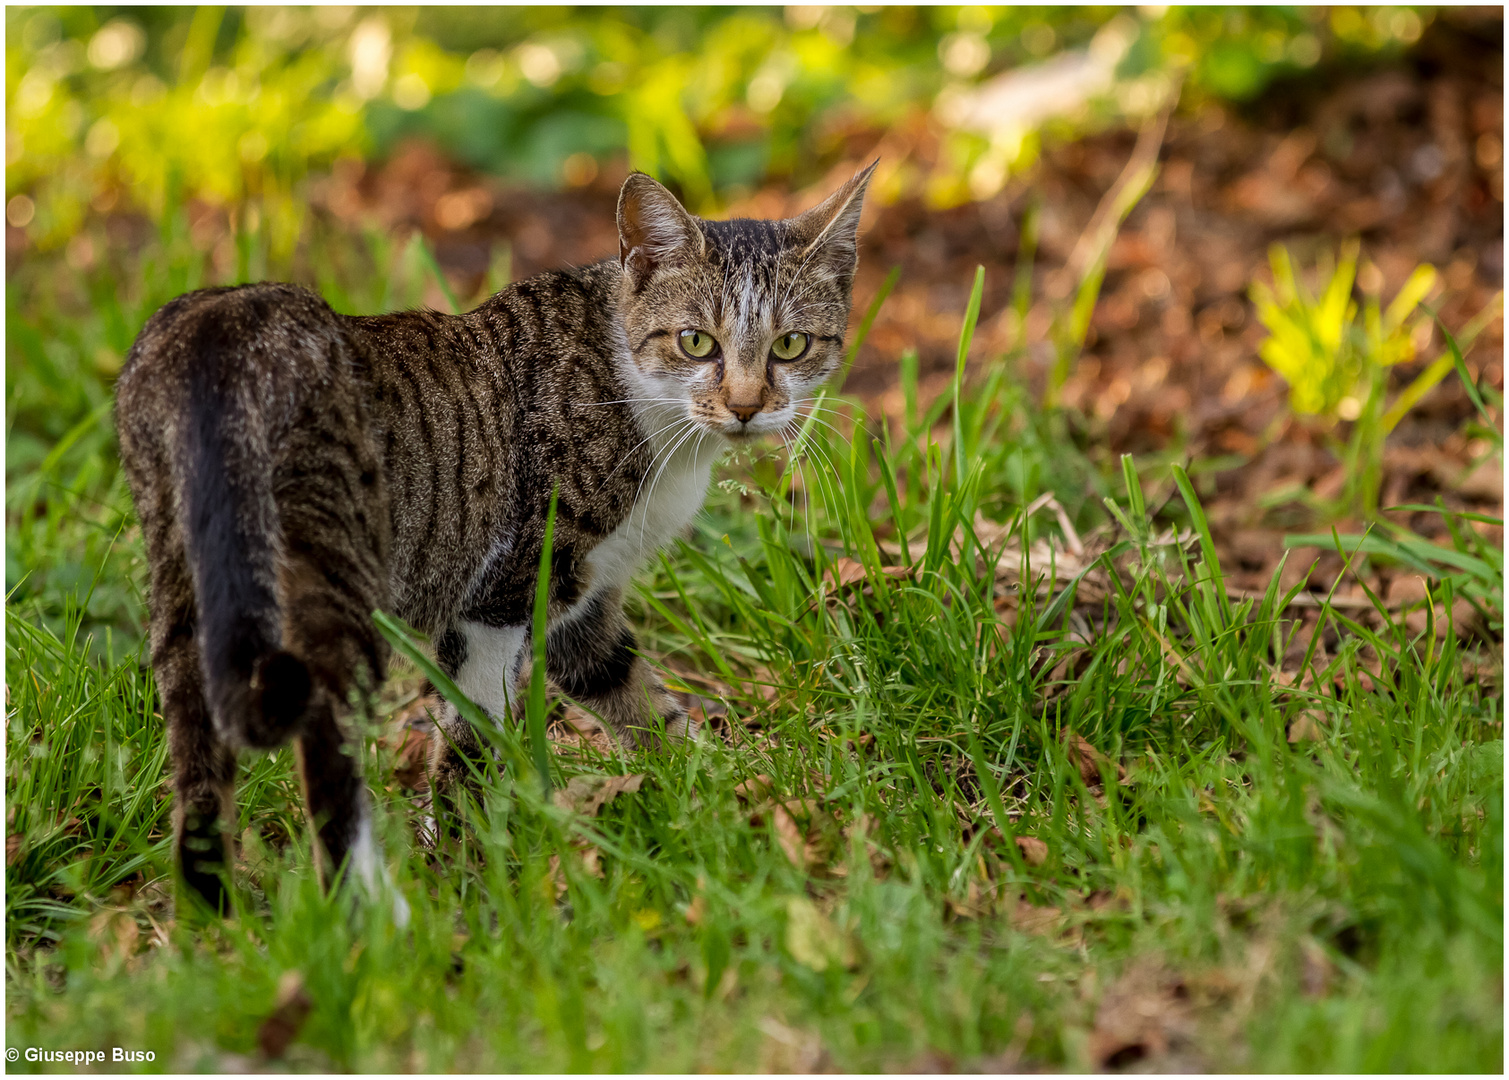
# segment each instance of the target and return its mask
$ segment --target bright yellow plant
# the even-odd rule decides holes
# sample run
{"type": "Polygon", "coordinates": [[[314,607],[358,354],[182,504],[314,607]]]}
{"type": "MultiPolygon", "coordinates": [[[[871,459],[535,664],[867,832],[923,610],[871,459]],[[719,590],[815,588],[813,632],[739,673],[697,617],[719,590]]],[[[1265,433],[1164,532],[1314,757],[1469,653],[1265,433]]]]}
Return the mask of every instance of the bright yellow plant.
{"type": "MultiPolygon", "coordinates": [[[[1361,320],[1354,295],[1360,246],[1354,240],[1344,245],[1336,262],[1323,261],[1317,269],[1321,284],[1318,297],[1311,294],[1297,275],[1287,250],[1277,244],[1269,251],[1274,287],[1258,282],[1251,287],[1258,318],[1271,334],[1258,349],[1263,360],[1290,385],[1290,406],[1298,414],[1320,416],[1331,420],[1358,421],[1383,390],[1383,374],[1387,368],[1416,358],[1416,340],[1432,320],[1429,312],[1411,318],[1436,285],[1437,273],[1429,264],[1418,265],[1385,310],[1376,294],[1366,297],[1361,320]]],[[[1385,433],[1451,369],[1449,358],[1431,365],[1380,418],[1385,433]]]]}
{"type": "MultiPolygon", "coordinates": [[[[1314,273],[1319,287],[1318,297],[1307,289],[1282,245],[1269,249],[1273,286],[1256,281],[1250,290],[1260,321],[1270,333],[1258,348],[1261,358],[1290,385],[1290,407],[1297,414],[1321,417],[1327,430],[1343,420],[1351,424],[1344,443],[1327,436],[1347,470],[1347,483],[1337,502],[1322,507],[1328,514],[1358,509],[1366,519],[1376,516],[1384,442],[1403,417],[1454,368],[1450,352],[1437,357],[1385,406],[1390,367],[1415,360],[1420,343],[1429,341],[1435,314],[1421,305],[1437,286],[1437,272],[1429,264],[1418,265],[1385,308],[1376,291],[1366,291],[1361,306],[1354,297],[1360,248],[1356,240],[1343,244],[1338,259],[1322,258],[1314,273]]],[[[1501,292],[1457,336],[1464,351],[1502,304],[1501,292]]]]}

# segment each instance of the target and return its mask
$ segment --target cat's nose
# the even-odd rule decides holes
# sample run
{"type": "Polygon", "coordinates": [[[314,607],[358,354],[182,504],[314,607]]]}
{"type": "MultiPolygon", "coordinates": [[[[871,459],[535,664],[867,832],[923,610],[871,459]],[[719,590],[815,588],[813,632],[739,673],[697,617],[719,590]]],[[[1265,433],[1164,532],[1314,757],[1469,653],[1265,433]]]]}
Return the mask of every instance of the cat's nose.
{"type": "Polygon", "coordinates": [[[748,423],[763,407],[759,404],[737,404],[729,403],[726,408],[742,423],[748,423]]]}

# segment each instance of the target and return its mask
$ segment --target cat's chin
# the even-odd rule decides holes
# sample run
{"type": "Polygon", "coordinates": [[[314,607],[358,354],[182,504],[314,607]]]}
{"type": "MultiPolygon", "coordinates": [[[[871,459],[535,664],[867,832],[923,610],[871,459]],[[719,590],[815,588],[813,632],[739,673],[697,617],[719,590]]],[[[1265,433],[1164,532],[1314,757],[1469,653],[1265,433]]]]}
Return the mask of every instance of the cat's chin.
{"type": "Polygon", "coordinates": [[[715,430],[731,444],[736,445],[744,445],[764,441],[774,437],[777,433],[776,429],[758,429],[752,430],[743,428],[731,430],[716,428],[715,430]]]}

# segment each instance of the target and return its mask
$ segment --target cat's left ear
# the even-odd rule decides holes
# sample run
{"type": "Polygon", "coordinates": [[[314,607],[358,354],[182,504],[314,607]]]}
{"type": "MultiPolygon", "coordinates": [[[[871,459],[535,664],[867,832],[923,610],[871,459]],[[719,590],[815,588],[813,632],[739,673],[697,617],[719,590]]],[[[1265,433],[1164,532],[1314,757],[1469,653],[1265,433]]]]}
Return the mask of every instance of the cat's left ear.
{"type": "Polygon", "coordinates": [[[625,182],[621,191],[617,214],[620,239],[620,264],[638,289],[661,264],[680,258],[699,257],[704,254],[705,239],[696,222],[670,191],[647,174],[634,172],[625,182]]]}
{"type": "Polygon", "coordinates": [[[866,188],[878,163],[878,159],[817,206],[789,221],[790,234],[794,245],[801,248],[805,260],[816,257],[841,273],[852,273],[857,260],[857,234],[866,188]]]}

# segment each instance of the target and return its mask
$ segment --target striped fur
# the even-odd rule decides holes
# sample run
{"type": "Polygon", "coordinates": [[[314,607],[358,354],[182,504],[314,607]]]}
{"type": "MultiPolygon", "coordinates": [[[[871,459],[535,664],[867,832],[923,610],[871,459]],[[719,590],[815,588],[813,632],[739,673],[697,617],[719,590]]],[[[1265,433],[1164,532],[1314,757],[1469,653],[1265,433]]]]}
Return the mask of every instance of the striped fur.
{"type": "MultiPolygon", "coordinates": [[[[205,290],[175,299],[150,318],[131,350],[117,388],[118,431],[150,561],[151,652],[174,759],[177,840],[184,882],[211,906],[222,909],[235,751],[295,742],[324,878],[346,862],[369,883],[379,871],[349,727],[351,710],[382,681],[388,652],[369,615],[389,609],[433,636],[439,664],[501,722],[527,672],[529,618],[550,493],[558,488],[546,661],[555,684],[608,722],[628,744],[688,732],[687,715],[639,656],[620,601],[635,567],[685,528],[701,504],[713,459],[730,441],[778,431],[839,361],[849,312],[858,214],[869,169],[816,209],[790,221],[701,221],[648,176],[631,176],[619,201],[620,258],[516,283],[464,316],[418,311],[368,317],[341,317],[310,291],[281,283],[205,290]],[[717,355],[695,360],[678,343],[687,328],[713,335],[717,355]],[[807,352],[790,362],[775,360],[771,343],[786,333],[807,334],[807,352]]],[[[439,790],[457,780],[478,740],[451,711],[432,767],[439,790]]]]}

